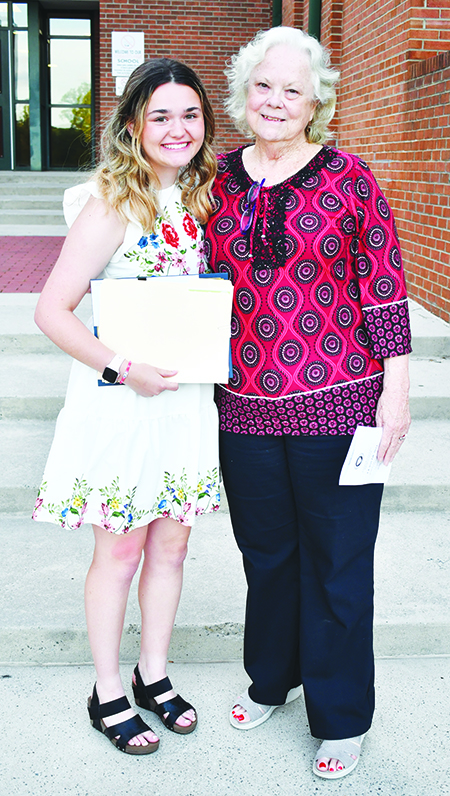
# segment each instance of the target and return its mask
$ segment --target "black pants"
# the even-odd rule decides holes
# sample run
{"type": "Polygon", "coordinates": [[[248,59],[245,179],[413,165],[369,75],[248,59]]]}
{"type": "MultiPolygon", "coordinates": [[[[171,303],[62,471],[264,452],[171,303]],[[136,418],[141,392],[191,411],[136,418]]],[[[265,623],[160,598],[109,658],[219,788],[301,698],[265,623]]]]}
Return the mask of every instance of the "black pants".
{"type": "Polygon", "coordinates": [[[249,693],[254,701],[264,704],[283,704],[289,689],[302,682],[311,733],[320,739],[337,739],[360,735],[370,728],[374,707],[373,614],[373,558],[383,486],[378,484],[338,487],[339,474],[351,440],[349,436],[255,436],[220,432],[221,465],[235,536],[243,557],[248,587],[244,649],[244,666],[252,682],[249,693]]]}

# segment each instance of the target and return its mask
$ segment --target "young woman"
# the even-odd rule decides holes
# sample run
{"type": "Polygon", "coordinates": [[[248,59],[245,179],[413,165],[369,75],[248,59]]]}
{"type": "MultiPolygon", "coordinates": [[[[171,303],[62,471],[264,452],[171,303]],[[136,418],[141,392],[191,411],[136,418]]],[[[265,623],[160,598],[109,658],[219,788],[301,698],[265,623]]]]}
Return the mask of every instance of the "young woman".
{"type": "Polygon", "coordinates": [[[212,210],[210,191],[217,165],[211,147],[214,131],[213,113],[200,80],[189,67],[169,59],[154,59],[139,66],[129,79],[123,95],[103,137],[104,158],[92,180],[65,193],[65,208],[70,230],[60,256],[37,304],[36,323],[54,342],[74,359],[65,405],[58,418],[55,435],[33,517],[73,529],[92,522],[95,539],[94,557],[86,581],[85,597],[87,625],[97,678],[88,706],[91,723],[123,751],[132,755],[154,752],[160,743],[156,735],[130,707],[119,675],[119,648],[130,584],[143,555],[139,592],[142,623],[140,659],[133,676],[134,699],[139,706],[157,713],[166,727],[183,735],[194,730],[198,719],[192,706],[175,693],[166,674],[167,653],[182,583],[182,569],[194,516],[218,509],[217,415],[211,385],[176,384],[176,372],[129,361],[125,352],[110,351],[73,313],[94,277],[111,278],[144,275],[195,274],[206,270],[201,227],[212,210]],[[116,387],[98,386],[98,372],[116,387]]]}

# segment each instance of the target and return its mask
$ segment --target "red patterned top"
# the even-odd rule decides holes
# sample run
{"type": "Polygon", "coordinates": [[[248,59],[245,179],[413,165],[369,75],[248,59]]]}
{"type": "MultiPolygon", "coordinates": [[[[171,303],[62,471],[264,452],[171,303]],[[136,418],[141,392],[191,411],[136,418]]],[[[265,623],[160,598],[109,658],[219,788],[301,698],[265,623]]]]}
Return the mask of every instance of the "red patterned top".
{"type": "Polygon", "coordinates": [[[235,287],[232,333],[233,376],[228,385],[217,388],[221,428],[239,433],[352,434],[358,424],[374,425],[377,400],[382,388],[383,358],[411,352],[410,331],[406,291],[398,239],[391,211],[368,166],[358,158],[325,145],[304,169],[280,184],[260,190],[251,227],[243,234],[239,223],[252,181],[242,165],[242,148],[220,157],[214,192],[217,210],[209,221],[206,234],[207,254],[213,270],[227,271],[235,287]]]}

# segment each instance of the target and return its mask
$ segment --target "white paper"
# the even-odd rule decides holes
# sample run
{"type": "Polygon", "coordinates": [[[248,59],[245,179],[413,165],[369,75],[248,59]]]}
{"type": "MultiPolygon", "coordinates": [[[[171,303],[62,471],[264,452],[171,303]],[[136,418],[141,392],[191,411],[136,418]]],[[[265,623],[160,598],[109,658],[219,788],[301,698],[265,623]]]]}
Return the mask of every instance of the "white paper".
{"type": "Polygon", "coordinates": [[[218,278],[201,278],[197,276],[174,276],[165,278],[152,278],[142,281],[135,279],[108,279],[91,281],[94,323],[99,339],[113,350],[136,362],[145,362],[156,367],[178,371],[172,380],[182,383],[211,383],[228,381],[229,370],[230,327],[233,293],[233,285],[229,281],[218,278]]]}
{"type": "Polygon", "coordinates": [[[382,427],[372,427],[358,426],[355,433],[340,474],[339,485],[359,485],[371,483],[387,483],[392,464],[386,465],[377,459],[377,454],[382,435],[382,427]]]}

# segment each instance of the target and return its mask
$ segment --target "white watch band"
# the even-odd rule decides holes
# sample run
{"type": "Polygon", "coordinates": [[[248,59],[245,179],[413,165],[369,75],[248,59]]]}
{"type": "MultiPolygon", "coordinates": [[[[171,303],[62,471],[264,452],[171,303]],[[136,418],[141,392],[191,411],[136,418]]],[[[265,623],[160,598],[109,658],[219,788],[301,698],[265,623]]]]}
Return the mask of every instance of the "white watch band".
{"type": "Polygon", "coordinates": [[[117,353],[112,360],[105,368],[102,374],[102,379],[107,382],[111,384],[115,384],[118,380],[120,375],[120,368],[121,364],[125,361],[125,357],[117,353]]]}
{"type": "Polygon", "coordinates": [[[106,367],[118,373],[119,373],[120,367],[122,363],[126,358],[120,354],[116,354],[112,360],[106,367]]]}

